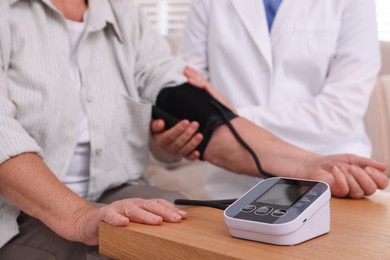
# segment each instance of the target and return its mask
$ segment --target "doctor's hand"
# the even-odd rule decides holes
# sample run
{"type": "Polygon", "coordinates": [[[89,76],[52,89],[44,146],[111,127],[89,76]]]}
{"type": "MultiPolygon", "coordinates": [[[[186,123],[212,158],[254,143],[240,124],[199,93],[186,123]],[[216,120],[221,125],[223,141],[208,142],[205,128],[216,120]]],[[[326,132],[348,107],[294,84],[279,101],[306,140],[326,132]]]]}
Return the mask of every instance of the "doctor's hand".
{"type": "Polygon", "coordinates": [[[180,158],[184,157],[188,160],[193,161],[199,158],[200,154],[199,151],[195,150],[198,145],[200,144],[203,139],[202,134],[198,133],[199,124],[196,122],[190,122],[187,120],[183,120],[181,121],[171,128],[165,131],[165,123],[162,119],[152,120],[150,127],[153,140],[157,146],[166,153],[172,156],[180,158]]]}
{"type": "Polygon", "coordinates": [[[184,70],[183,74],[187,77],[188,82],[192,85],[202,89],[209,93],[209,94],[232,111],[233,113],[237,114],[236,110],[230,102],[228,102],[224,96],[213,88],[211,84],[198,72],[192,68],[188,66],[184,70]]]}
{"type": "Polygon", "coordinates": [[[330,186],[332,194],[337,197],[348,197],[356,199],[363,198],[361,197],[371,195],[378,189],[383,189],[387,187],[389,183],[389,179],[383,172],[387,169],[386,165],[378,162],[374,160],[350,154],[341,154],[339,155],[331,155],[321,159],[308,167],[313,169],[308,171],[307,179],[321,180],[327,182],[330,186]],[[312,170],[317,167],[313,165],[316,164],[320,167],[321,170],[312,170]]]}

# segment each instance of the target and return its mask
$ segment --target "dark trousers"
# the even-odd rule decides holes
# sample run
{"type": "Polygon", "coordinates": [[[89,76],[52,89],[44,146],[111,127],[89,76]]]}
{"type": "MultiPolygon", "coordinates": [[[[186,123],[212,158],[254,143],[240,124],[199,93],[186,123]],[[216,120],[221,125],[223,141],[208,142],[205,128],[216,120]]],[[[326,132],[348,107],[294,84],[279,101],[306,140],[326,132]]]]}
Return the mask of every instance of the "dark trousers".
{"type": "MultiPolygon", "coordinates": [[[[21,260],[25,259],[32,260],[72,260],[85,259],[89,260],[98,259],[106,259],[98,255],[98,246],[88,246],[84,244],[67,240],[59,236],[48,228],[40,221],[22,212],[18,218],[20,233],[16,236],[2,248],[0,250],[0,260],[21,260]]],[[[178,198],[185,198],[180,193],[173,191],[162,190],[156,187],[145,185],[124,185],[106,192],[101,197],[97,202],[99,204],[107,204],[117,200],[128,198],[143,198],[147,199],[158,198],[163,198],[172,201],[178,198]]]]}

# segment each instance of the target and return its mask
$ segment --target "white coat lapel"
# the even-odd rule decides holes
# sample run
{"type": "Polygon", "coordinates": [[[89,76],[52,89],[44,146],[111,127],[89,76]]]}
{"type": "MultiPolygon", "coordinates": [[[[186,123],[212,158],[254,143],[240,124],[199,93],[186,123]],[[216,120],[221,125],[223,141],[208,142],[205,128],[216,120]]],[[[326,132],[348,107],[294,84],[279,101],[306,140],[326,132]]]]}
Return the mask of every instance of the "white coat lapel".
{"type": "Polygon", "coordinates": [[[276,39],[280,33],[284,33],[282,29],[287,27],[292,26],[291,22],[301,19],[306,16],[307,9],[311,0],[283,0],[278,10],[274,20],[271,33],[271,37],[272,41],[276,39]]]}
{"type": "Polygon", "coordinates": [[[231,0],[232,3],[235,9],[246,28],[266,61],[271,71],[273,67],[272,52],[270,40],[270,36],[264,8],[263,1],[261,0],[231,0]]]}

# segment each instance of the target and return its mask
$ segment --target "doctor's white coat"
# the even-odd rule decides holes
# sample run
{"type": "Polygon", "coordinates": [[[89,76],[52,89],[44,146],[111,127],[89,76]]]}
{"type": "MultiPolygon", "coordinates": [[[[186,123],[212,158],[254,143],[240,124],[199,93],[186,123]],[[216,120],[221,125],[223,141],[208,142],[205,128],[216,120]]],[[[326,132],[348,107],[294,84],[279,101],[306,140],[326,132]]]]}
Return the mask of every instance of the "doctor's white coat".
{"type": "MultiPolygon", "coordinates": [[[[275,19],[270,33],[268,29],[264,7],[262,0],[194,0],[187,27],[179,52],[189,65],[200,71],[238,110],[238,114],[263,127],[286,141],[311,151],[322,154],[347,153],[370,156],[371,146],[363,125],[363,119],[380,65],[380,57],[377,36],[374,0],[283,0],[275,19]]],[[[211,167],[206,186],[210,199],[237,197],[256,184],[256,178],[224,172],[221,168],[211,167]]]]}

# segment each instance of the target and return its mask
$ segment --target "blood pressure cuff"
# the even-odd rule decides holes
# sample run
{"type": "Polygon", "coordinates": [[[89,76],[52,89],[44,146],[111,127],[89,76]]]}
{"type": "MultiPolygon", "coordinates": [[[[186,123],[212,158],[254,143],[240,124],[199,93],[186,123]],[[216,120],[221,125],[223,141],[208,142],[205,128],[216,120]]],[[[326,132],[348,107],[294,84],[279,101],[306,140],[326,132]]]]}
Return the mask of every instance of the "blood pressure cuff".
{"type": "Polygon", "coordinates": [[[203,160],[203,155],[209,141],[215,128],[222,124],[226,123],[226,120],[231,120],[237,116],[229,109],[210,95],[208,92],[197,87],[192,86],[187,83],[179,86],[164,88],[159,94],[157,98],[156,105],[153,107],[152,114],[153,119],[164,119],[168,129],[181,120],[197,121],[199,124],[199,132],[203,134],[203,139],[197,148],[200,153],[200,159],[203,160]]]}

